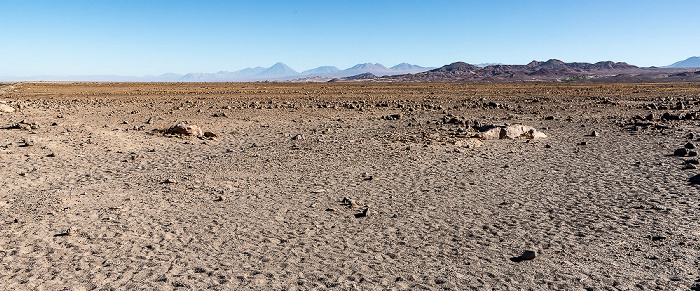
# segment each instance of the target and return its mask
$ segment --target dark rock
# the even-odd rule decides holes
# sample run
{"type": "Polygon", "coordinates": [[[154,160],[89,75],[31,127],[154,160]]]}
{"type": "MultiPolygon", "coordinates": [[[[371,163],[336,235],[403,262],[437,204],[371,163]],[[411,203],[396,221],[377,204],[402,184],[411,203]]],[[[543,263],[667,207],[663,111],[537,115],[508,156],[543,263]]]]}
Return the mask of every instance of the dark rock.
{"type": "Polygon", "coordinates": [[[690,178],[689,177],[689,182],[692,184],[700,184],[700,174],[694,176],[690,178]]]}
{"type": "Polygon", "coordinates": [[[685,164],[683,168],[684,169],[697,169],[697,167],[695,165],[691,164],[685,164]]]}
{"type": "Polygon", "coordinates": [[[693,143],[689,142],[687,143],[683,146],[687,149],[695,149],[696,147],[693,143]]]}
{"type": "Polygon", "coordinates": [[[683,161],[687,164],[693,164],[697,165],[700,164],[700,161],[697,159],[691,159],[683,161]]]}
{"type": "Polygon", "coordinates": [[[520,257],[525,260],[531,260],[536,258],[536,253],[535,251],[527,250],[523,252],[523,253],[520,257]]]}
{"type": "Polygon", "coordinates": [[[527,250],[525,250],[520,256],[516,257],[511,257],[510,260],[514,262],[521,262],[525,260],[531,260],[535,259],[537,255],[535,251],[527,250]]]}
{"type": "Polygon", "coordinates": [[[688,153],[688,149],[684,148],[679,148],[674,151],[674,155],[677,156],[686,156],[688,153]]]}
{"type": "Polygon", "coordinates": [[[365,208],[362,212],[354,214],[355,219],[356,218],[360,218],[368,216],[369,208],[365,208]]]}
{"type": "Polygon", "coordinates": [[[689,151],[688,152],[688,156],[696,156],[698,155],[697,151],[691,150],[689,151]]]}
{"type": "Polygon", "coordinates": [[[676,114],[670,114],[668,111],[661,116],[662,121],[663,120],[681,120],[681,116],[680,116],[676,114]]]}

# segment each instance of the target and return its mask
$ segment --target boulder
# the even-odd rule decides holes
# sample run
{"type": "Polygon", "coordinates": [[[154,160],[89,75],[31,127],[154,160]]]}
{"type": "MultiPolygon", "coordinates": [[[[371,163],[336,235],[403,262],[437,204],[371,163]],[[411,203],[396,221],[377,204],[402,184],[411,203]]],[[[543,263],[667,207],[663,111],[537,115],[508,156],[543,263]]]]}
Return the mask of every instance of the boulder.
{"type": "Polygon", "coordinates": [[[501,126],[491,126],[487,127],[481,132],[477,134],[477,137],[486,140],[504,139],[508,138],[513,139],[523,137],[533,139],[545,138],[548,137],[544,133],[539,131],[534,128],[529,126],[516,124],[517,125],[501,126]]]}
{"type": "Polygon", "coordinates": [[[491,127],[477,134],[477,137],[481,139],[488,140],[494,140],[501,139],[505,138],[505,134],[506,134],[501,127],[491,127]]]}
{"type": "Polygon", "coordinates": [[[167,130],[167,133],[174,134],[186,135],[195,136],[199,137],[204,135],[203,134],[202,130],[199,126],[195,125],[190,125],[185,123],[181,123],[172,127],[167,130]]]}

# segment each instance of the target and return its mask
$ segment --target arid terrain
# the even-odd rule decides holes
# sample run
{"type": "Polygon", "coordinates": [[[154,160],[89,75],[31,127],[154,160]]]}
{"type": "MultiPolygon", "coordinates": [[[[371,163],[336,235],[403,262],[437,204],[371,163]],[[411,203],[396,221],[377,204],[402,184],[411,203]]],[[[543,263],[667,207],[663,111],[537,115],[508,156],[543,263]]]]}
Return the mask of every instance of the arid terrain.
{"type": "Polygon", "coordinates": [[[313,83],[13,83],[0,88],[0,290],[169,290],[173,289],[256,290],[358,289],[535,290],[634,290],[643,289],[700,290],[700,202],[696,147],[700,145],[700,83],[313,83]],[[548,137],[487,140],[470,139],[490,125],[524,124],[544,133],[548,137]],[[173,133],[173,125],[198,125],[209,137],[173,133]]]}

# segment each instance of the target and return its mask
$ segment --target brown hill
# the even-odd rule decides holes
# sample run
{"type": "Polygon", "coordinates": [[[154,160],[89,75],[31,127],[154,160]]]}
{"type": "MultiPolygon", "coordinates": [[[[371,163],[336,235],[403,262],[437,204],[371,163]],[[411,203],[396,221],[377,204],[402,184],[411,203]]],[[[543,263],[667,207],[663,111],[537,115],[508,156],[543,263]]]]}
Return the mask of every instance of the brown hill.
{"type": "Polygon", "coordinates": [[[645,72],[645,69],[622,62],[603,61],[591,64],[578,62],[568,63],[555,59],[551,59],[545,62],[533,61],[525,65],[491,65],[484,67],[479,67],[463,62],[456,62],[430,71],[414,74],[401,75],[379,78],[385,81],[406,81],[449,82],[480,81],[496,82],[509,81],[543,81],[574,80],[595,79],[622,74],[639,74],[645,72]]]}

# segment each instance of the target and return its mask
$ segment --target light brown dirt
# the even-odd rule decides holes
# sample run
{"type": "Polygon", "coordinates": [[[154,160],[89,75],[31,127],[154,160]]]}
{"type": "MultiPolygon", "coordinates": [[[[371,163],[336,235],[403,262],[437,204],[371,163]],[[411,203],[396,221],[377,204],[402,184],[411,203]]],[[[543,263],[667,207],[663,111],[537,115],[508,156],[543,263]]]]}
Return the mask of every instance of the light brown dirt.
{"type": "Polygon", "coordinates": [[[687,133],[698,133],[698,120],[666,121],[657,119],[664,112],[689,114],[700,110],[700,83],[650,84],[298,84],[242,83],[231,84],[19,83],[0,92],[0,99],[18,110],[0,114],[0,160],[0,286],[4,289],[82,290],[137,289],[171,290],[176,288],[230,290],[253,289],[494,289],[624,290],[666,288],[670,290],[700,288],[700,232],[698,187],[687,180],[700,170],[682,170],[684,159],[670,155],[689,140],[687,133]],[[458,146],[472,131],[466,127],[476,121],[480,124],[524,124],[542,130],[549,138],[540,140],[515,139],[488,141],[476,149],[458,146]],[[171,135],[163,132],[182,121],[218,135],[216,139],[171,135]],[[657,116],[652,125],[634,127],[634,115],[645,116],[651,112],[657,116]],[[648,104],[675,106],[681,100],[685,106],[678,110],[646,110],[648,104]],[[444,123],[447,114],[466,120],[467,124],[444,123]],[[526,250],[537,251],[535,260],[517,259],[526,250]],[[368,208],[367,217],[354,217],[368,208]],[[21,121],[29,127],[12,126],[21,121]]]}

